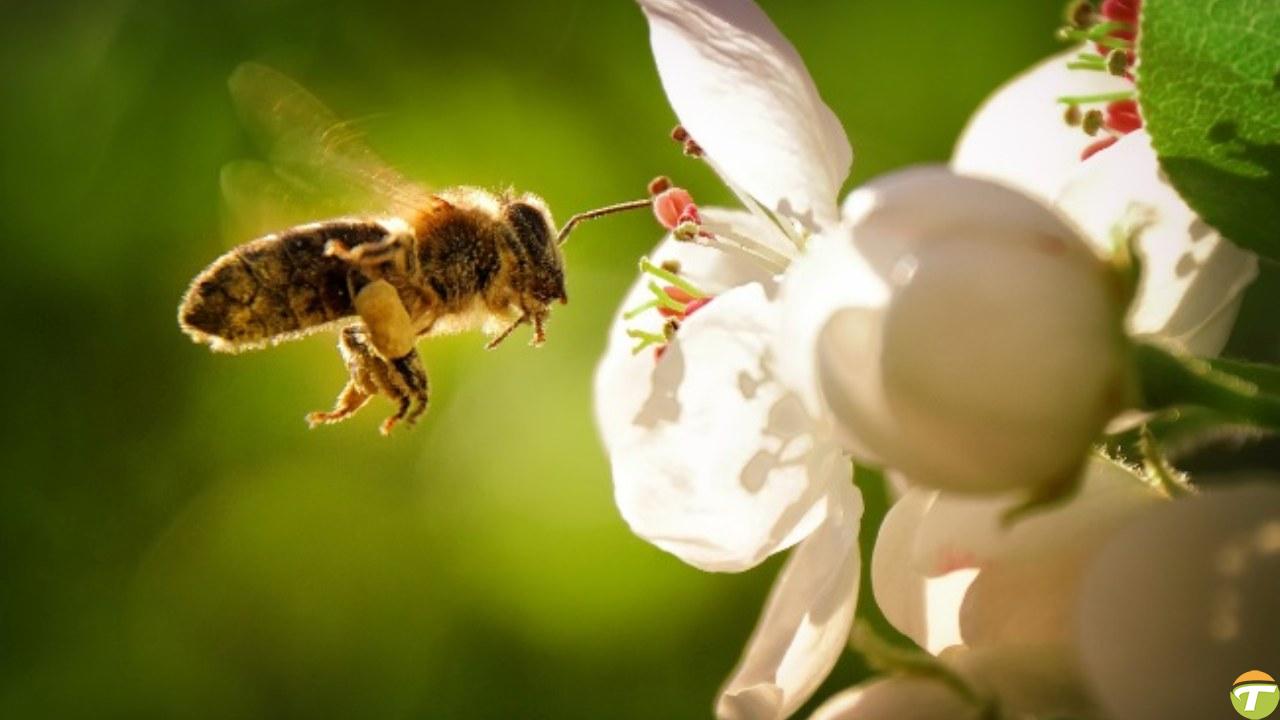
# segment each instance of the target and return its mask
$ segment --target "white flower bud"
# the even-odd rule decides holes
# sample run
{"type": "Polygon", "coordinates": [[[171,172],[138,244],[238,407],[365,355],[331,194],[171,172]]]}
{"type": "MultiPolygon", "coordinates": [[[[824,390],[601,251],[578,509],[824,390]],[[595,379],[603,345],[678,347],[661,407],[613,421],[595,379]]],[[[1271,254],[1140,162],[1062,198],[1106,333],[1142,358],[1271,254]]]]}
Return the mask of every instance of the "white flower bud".
{"type": "Polygon", "coordinates": [[[1233,717],[1229,695],[1234,679],[1252,669],[1275,674],[1280,666],[1280,621],[1276,614],[1280,596],[1280,487],[1260,483],[1216,490],[1156,507],[1111,538],[1086,573],[1079,604],[1078,643],[1083,670],[1108,717],[1132,719],[1233,717]]]}
{"type": "Polygon", "coordinates": [[[813,336],[819,388],[849,447],[902,472],[913,483],[960,492],[991,492],[1068,480],[1083,464],[1089,445],[1120,406],[1124,377],[1123,292],[1107,267],[1057,214],[1029,197],[994,184],[933,168],[896,173],[856,192],[846,204],[851,240],[817,243],[792,286],[794,295],[820,296],[827,307],[813,336]]]}

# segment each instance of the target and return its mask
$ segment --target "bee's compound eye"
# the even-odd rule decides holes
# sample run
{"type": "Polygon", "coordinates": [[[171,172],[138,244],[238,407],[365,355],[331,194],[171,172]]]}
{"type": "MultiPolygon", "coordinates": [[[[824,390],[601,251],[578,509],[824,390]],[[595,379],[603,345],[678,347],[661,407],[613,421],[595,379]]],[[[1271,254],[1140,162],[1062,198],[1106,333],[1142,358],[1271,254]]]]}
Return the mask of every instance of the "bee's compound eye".
{"type": "Polygon", "coordinates": [[[518,254],[528,259],[531,268],[523,281],[525,290],[529,292],[542,303],[551,303],[565,298],[563,270],[561,256],[547,212],[542,208],[526,202],[513,202],[505,207],[504,216],[514,235],[513,241],[519,246],[518,254]]]}
{"type": "Polygon", "coordinates": [[[523,244],[527,247],[544,247],[553,241],[553,232],[545,213],[538,208],[530,204],[522,202],[516,202],[506,206],[505,215],[507,220],[515,231],[523,244]]]}

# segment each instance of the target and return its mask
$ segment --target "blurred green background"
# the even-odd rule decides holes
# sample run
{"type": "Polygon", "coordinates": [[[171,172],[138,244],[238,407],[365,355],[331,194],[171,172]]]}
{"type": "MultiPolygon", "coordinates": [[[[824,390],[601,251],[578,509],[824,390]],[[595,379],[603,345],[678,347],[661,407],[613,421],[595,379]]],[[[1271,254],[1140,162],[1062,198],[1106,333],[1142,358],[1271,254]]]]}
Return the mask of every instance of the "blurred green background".
{"type": "MultiPolygon", "coordinates": [[[[629,534],[612,503],[608,469],[593,428],[589,382],[611,316],[640,256],[659,237],[651,218],[627,215],[584,227],[567,248],[571,304],[555,312],[546,347],[533,351],[519,338],[488,354],[477,335],[430,341],[420,347],[433,385],[433,407],[418,428],[384,439],[375,430],[389,407],[381,400],[347,424],[308,432],[304,412],[327,407],[346,376],[329,335],[254,354],[217,357],[178,333],[174,308],[191,277],[232,242],[221,234],[218,168],[252,151],[227,98],[225,78],[241,60],[261,60],[297,78],[345,117],[358,117],[370,143],[411,175],[433,184],[509,185],[542,193],[559,215],[638,195],[655,174],[672,175],[705,203],[728,198],[707,169],[682,157],[666,137],[674,122],[653,69],[643,15],[627,1],[453,3],[383,0],[346,5],[268,0],[197,2],[97,0],[93,2],[5,3],[0,39],[0,191],[5,254],[3,492],[0,498],[0,717],[116,718],[451,717],[643,718],[707,716],[715,691],[736,662],[779,562],[737,577],[698,573],[629,534]]],[[[944,160],[968,113],[1000,82],[1056,48],[1057,0],[955,3],[932,0],[763,2],[800,52],[854,142],[854,183],[908,163],[944,160]]],[[[820,696],[857,680],[863,668],[848,656],[820,696]]]]}

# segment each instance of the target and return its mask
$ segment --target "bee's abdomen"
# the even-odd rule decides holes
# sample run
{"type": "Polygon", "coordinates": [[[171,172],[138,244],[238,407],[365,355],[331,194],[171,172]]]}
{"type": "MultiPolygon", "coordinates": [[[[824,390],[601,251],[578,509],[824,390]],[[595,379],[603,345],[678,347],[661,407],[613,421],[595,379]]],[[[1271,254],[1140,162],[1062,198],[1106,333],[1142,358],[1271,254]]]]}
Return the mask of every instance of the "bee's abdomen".
{"type": "Polygon", "coordinates": [[[301,336],[354,314],[347,281],[348,268],[343,261],[323,255],[326,242],[336,240],[350,247],[383,239],[391,232],[377,220],[345,219],[300,226],[246,243],[220,257],[194,279],[179,309],[179,321],[186,333],[198,342],[208,343],[214,350],[234,352],[258,347],[301,336]]]}

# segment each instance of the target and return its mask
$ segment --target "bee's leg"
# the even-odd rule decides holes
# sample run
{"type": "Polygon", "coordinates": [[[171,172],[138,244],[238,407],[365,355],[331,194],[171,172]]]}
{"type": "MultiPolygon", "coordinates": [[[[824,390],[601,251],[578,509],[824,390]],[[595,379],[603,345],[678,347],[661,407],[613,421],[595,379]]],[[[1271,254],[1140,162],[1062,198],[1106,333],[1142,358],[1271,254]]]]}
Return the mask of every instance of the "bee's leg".
{"type": "Polygon", "coordinates": [[[358,325],[345,328],[340,335],[339,346],[350,372],[350,378],[340,393],[333,410],[326,412],[313,412],[306,417],[311,425],[341,422],[356,412],[374,395],[383,394],[398,403],[398,412],[382,423],[381,432],[386,435],[398,421],[404,420],[412,424],[426,410],[428,399],[426,375],[416,351],[395,360],[389,361],[380,356],[371,344],[369,335],[364,327],[358,325]]]}
{"type": "Polygon", "coordinates": [[[513,322],[496,336],[486,343],[485,350],[491,350],[495,348],[511,335],[511,333],[520,326],[528,321],[528,316],[523,314],[518,319],[513,322]]]}
{"type": "Polygon", "coordinates": [[[385,420],[381,427],[381,432],[386,435],[400,419],[412,426],[426,410],[429,402],[428,379],[416,349],[405,356],[391,361],[399,387],[403,394],[398,412],[385,420]]]}
{"type": "Polygon", "coordinates": [[[532,320],[534,327],[534,336],[530,343],[534,346],[541,346],[546,340],[546,334],[544,325],[549,313],[545,311],[540,311],[532,313],[532,320]]]}
{"type": "Polygon", "coordinates": [[[375,378],[381,358],[377,358],[369,344],[363,328],[356,325],[342,329],[339,339],[339,348],[350,373],[349,381],[340,392],[333,409],[327,412],[317,411],[307,415],[306,420],[313,428],[317,425],[335,423],[346,419],[363,407],[372,396],[380,391],[380,385],[375,378]]]}
{"type": "Polygon", "coordinates": [[[534,334],[530,344],[535,347],[540,346],[546,341],[545,324],[548,314],[545,310],[531,312],[526,310],[513,322],[500,333],[486,344],[485,349],[493,349],[510,336],[512,332],[522,325],[532,323],[534,327],[534,334]]]}
{"type": "Polygon", "coordinates": [[[382,364],[382,370],[374,377],[380,380],[380,389],[401,404],[398,413],[385,422],[382,429],[385,435],[400,419],[413,423],[426,409],[428,401],[427,378],[420,359],[414,347],[416,336],[412,322],[395,288],[384,280],[375,280],[364,285],[355,295],[354,304],[367,332],[369,342],[382,364]]]}

